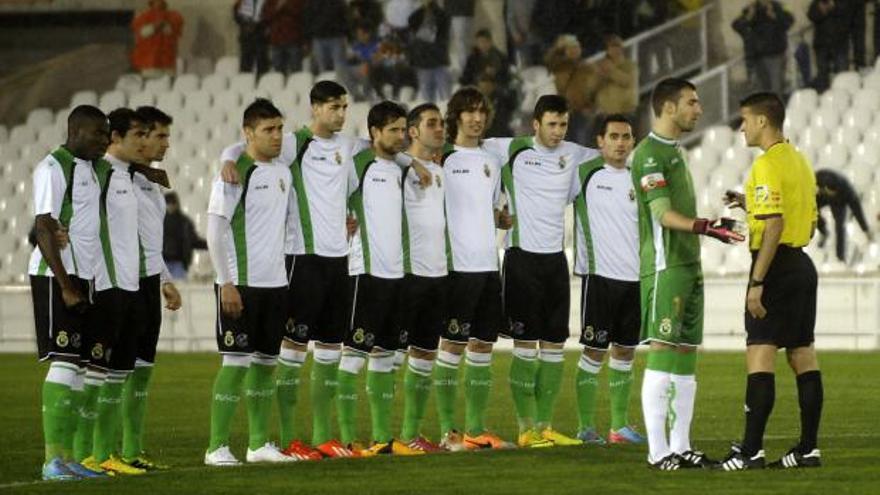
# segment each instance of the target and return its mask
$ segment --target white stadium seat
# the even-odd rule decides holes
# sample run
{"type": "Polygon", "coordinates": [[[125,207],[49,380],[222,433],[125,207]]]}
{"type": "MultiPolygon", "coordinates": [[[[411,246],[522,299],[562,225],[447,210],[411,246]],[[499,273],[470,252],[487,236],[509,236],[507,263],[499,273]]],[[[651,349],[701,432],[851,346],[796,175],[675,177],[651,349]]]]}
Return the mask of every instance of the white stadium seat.
{"type": "Polygon", "coordinates": [[[140,75],[136,74],[125,74],[118,79],[114,88],[128,94],[139,92],[143,89],[143,81],[140,75]]]}
{"type": "Polygon", "coordinates": [[[232,91],[236,91],[243,95],[250,95],[255,90],[255,76],[251,73],[239,73],[231,76],[229,80],[229,89],[232,91]]]}
{"type": "Polygon", "coordinates": [[[857,130],[860,132],[869,128],[873,121],[874,113],[871,109],[864,107],[853,107],[844,113],[841,118],[841,122],[844,127],[857,130]]]}
{"type": "Polygon", "coordinates": [[[63,132],[53,125],[40,128],[37,139],[38,142],[51,147],[60,145],[64,140],[63,132]]]}
{"type": "Polygon", "coordinates": [[[167,76],[163,76],[158,78],[148,79],[144,82],[144,91],[149,92],[156,94],[167,91],[171,89],[171,78],[167,76]]]}
{"type": "Polygon", "coordinates": [[[26,124],[32,127],[37,128],[45,126],[53,123],[53,111],[47,108],[37,108],[30,111],[26,120],[26,124]]]}
{"type": "Polygon", "coordinates": [[[269,72],[261,76],[258,82],[256,89],[260,93],[270,97],[274,94],[282,93],[286,83],[284,74],[277,72],[269,72]]]}
{"type": "Polygon", "coordinates": [[[228,76],[224,74],[218,74],[211,74],[202,79],[202,90],[211,93],[216,93],[228,90],[229,84],[228,76]]]}
{"type": "Polygon", "coordinates": [[[805,148],[818,149],[827,144],[829,137],[828,131],[822,127],[810,126],[800,134],[798,145],[805,148]]]}
{"type": "Polygon", "coordinates": [[[230,76],[239,73],[239,58],[235,56],[226,56],[219,58],[215,66],[215,73],[230,76]]]}
{"type": "Polygon", "coordinates": [[[832,89],[842,89],[854,93],[861,88],[861,78],[858,72],[854,71],[845,71],[835,75],[832,81],[832,89]]]}
{"type": "Polygon", "coordinates": [[[134,109],[141,106],[153,106],[155,103],[155,94],[151,92],[141,92],[133,94],[129,97],[128,106],[134,109]]]}
{"type": "Polygon", "coordinates": [[[875,72],[866,76],[862,81],[863,85],[863,89],[869,89],[880,90],[880,72],[875,72]]]}
{"type": "Polygon", "coordinates": [[[862,135],[859,129],[845,126],[837,126],[831,133],[829,142],[842,145],[848,148],[853,148],[862,142],[862,135]]]}
{"type": "Polygon", "coordinates": [[[189,93],[198,90],[200,85],[199,77],[194,74],[182,74],[175,78],[172,89],[181,93],[189,93]]]}
{"type": "Polygon", "coordinates": [[[703,146],[710,146],[718,150],[723,150],[730,146],[733,142],[733,136],[734,132],[730,127],[721,125],[723,126],[713,126],[709,128],[704,132],[702,142],[703,146]]]}
{"type": "Polygon", "coordinates": [[[880,109],[880,90],[873,88],[864,88],[854,94],[852,104],[852,108],[864,108],[875,111],[880,109]]]}
{"type": "Polygon", "coordinates": [[[880,150],[876,142],[865,143],[863,143],[855,147],[852,152],[852,161],[868,164],[873,167],[877,167],[878,163],[880,163],[880,150]]]}
{"type": "Polygon", "coordinates": [[[88,105],[97,106],[98,102],[98,97],[95,91],[84,90],[86,91],[79,91],[73,94],[71,98],[70,105],[71,107],[75,107],[79,105],[88,105]]]}
{"type": "Polygon", "coordinates": [[[310,89],[314,83],[314,78],[311,72],[303,71],[301,72],[293,73],[288,77],[287,84],[287,89],[295,92],[307,100],[310,89]]]}
{"type": "Polygon", "coordinates": [[[850,94],[848,90],[831,88],[823,93],[820,98],[820,108],[832,108],[841,111],[844,109],[848,108],[850,100],[850,94]]]}
{"type": "Polygon", "coordinates": [[[814,112],[811,118],[811,126],[815,126],[822,127],[830,131],[840,122],[840,118],[839,109],[832,107],[819,107],[821,108],[814,112]]]}
{"type": "Polygon", "coordinates": [[[186,110],[198,110],[209,107],[211,105],[212,97],[212,93],[204,90],[200,90],[183,94],[184,100],[183,108],[186,110]]]}
{"type": "Polygon", "coordinates": [[[838,144],[827,144],[819,150],[819,154],[817,158],[817,163],[815,163],[815,168],[824,168],[841,169],[848,164],[849,156],[847,149],[843,146],[838,144]]]}
{"type": "Polygon", "coordinates": [[[31,127],[26,125],[17,125],[11,129],[9,136],[9,143],[14,144],[19,146],[33,142],[36,138],[35,130],[31,127]]]}
{"type": "Polygon", "coordinates": [[[811,110],[817,107],[819,98],[817,93],[814,89],[808,88],[800,89],[794,92],[790,97],[788,103],[788,109],[800,109],[811,110]]]}
{"type": "Polygon", "coordinates": [[[228,91],[220,93],[215,93],[213,96],[214,103],[213,104],[214,107],[230,108],[237,108],[242,106],[242,96],[239,92],[233,91],[228,91]]]}
{"type": "Polygon", "coordinates": [[[109,112],[117,108],[126,106],[127,99],[126,94],[119,90],[114,90],[102,94],[99,100],[99,108],[105,112],[109,112]]]}

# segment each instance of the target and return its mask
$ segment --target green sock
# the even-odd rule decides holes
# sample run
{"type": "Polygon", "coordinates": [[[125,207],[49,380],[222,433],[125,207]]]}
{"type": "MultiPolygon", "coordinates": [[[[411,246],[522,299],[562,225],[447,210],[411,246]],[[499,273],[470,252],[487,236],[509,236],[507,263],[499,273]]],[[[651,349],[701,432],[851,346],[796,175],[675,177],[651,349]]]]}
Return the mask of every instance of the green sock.
{"type": "Polygon", "coordinates": [[[48,461],[56,457],[66,458],[70,455],[65,448],[66,431],[70,424],[70,419],[72,415],[71,402],[72,391],[69,385],[47,381],[43,381],[42,390],[42,409],[43,429],[45,444],[45,460],[48,461]]]}
{"type": "Polygon", "coordinates": [[[372,437],[373,442],[386,442],[392,439],[391,422],[392,409],[394,394],[394,382],[395,374],[393,368],[393,357],[388,357],[389,371],[378,371],[368,370],[367,375],[366,389],[371,413],[372,437]]]}
{"type": "Polygon", "coordinates": [[[86,376],[83,391],[81,396],[79,412],[77,419],[76,430],[74,436],[74,460],[80,462],[92,455],[95,424],[97,417],[97,400],[100,393],[101,385],[103,378],[94,374],[90,371],[86,376]]]}
{"type": "Polygon", "coordinates": [[[541,350],[542,358],[539,362],[536,383],[536,423],[540,428],[549,427],[552,423],[553,413],[556,399],[560,391],[564,367],[562,349],[541,350]]]}
{"type": "Polygon", "coordinates": [[[659,349],[651,349],[648,354],[645,368],[666,373],[671,373],[676,364],[677,358],[677,354],[673,349],[665,348],[659,349]]]}
{"type": "MultiPolygon", "coordinates": [[[[628,408],[630,395],[630,391],[633,379],[632,367],[632,362],[629,362],[629,367],[622,365],[616,365],[612,358],[609,368],[609,373],[608,377],[611,412],[611,429],[618,430],[628,425],[628,408]]],[[[627,363],[624,361],[617,361],[617,363],[627,363]]]]}
{"type": "Polygon", "coordinates": [[[338,369],[338,387],[336,400],[341,441],[345,446],[357,440],[356,431],[358,394],[357,383],[358,374],[338,369]]]}
{"type": "Polygon", "coordinates": [[[538,364],[534,354],[525,355],[527,350],[515,350],[513,356],[509,374],[509,384],[516,411],[520,433],[533,427],[536,414],[536,407],[535,384],[538,364]]]}
{"type": "Polygon", "coordinates": [[[248,371],[248,367],[238,366],[221,366],[216,376],[212,391],[210,439],[208,450],[212,452],[218,448],[229,444],[229,440],[232,420],[241,397],[242,384],[248,371]]]}
{"type": "Polygon", "coordinates": [[[250,367],[245,377],[245,386],[246,406],[248,414],[249,436],[249,449],[254,450],[261,448],[269,441],[268,431],[272,405],[275,394],[275,389],[273,379],[275,365],[261,364],[254,362],[250,367]]]}
{"type": "Polygon", "coordinates": [[[485,422],[485,416],[492,384],[491,363],[491,353],[476,353],[468,352],[466,361],[464,378],[465,382],[465,431],[471,435],[478,435],[486,431],[485,422]]]}
{"type": "MultiPolygon", "coordinates": [[[[332,408],[339,384],[339,364],[338,357],[324,362],[315,359],[312,364],[310,380],[310,396],[312,408],[313,433],[312,440],[312,445],[319,445],[332,439],[332,408]]],[[[356,396],[354,404],[356,408],[356,396]]]]}
{"type": "Polygon", "coordinates": [[[410,357],[404,376],[404,414],[400,440],[407,442],[418,437],[432,386],[431,369],[432,361],[410,357]]]}
{"type": "Polygon", "coordinates": [[[111,375],[101,387],[98,398],[97,411],[97,418],[95,422],[93,453],[96,461],[100,463],[108,459],[118,448],[119,433],[121,421],[122,398],[124,379],[121,375],[111,375]]]}
{"type": "Polygon", "coordinates": [[[75,451],[74,446],[75,435],[82,404],[84,397],[83,389],[79,389],[71,388],[71,407],[66,428],[65,429],[63,442],[65,451],[70,453],[73,459],[76,460],[74,455],[75,451]]]}
{"type": "Polygon", "coordinates": [[[123,448],[122,455],[124,459],[133,459],[143,452],[143,430],[148,394],[147,390],[152,372],[152,366],[136,367],[128,377],[124,386],[122,412],[123,422],[123,448]]]}
{"type": "Polygon", "coordinates": [[[581,356],[576,376],[576,386],[578,410],[579,430],[583,430],[591,428],[595,428],[594,420],[596,408],[596,396],[598,388],[598,374],[600,363],[595,363],[592,360],[585,362],[585,356],[581,356]],[[583,369],[589,366],[589,370],[583,369]]]}
{"type": "Polygon", "coordinates": [[[280,444],[282,448],[286,448],[292,440],[297,439],[295,417],[296,405],[298,401],[298,392],[300,381],[299,375],[302,366],[301,362],[288,360],[279,356],[279,364],[276,379],[276,390],[279,414],[280,428],[280,444]]]}
{"type": "Polygon", "coordinates": [[[440,436],[444,435],[451,430],[455,429],[455,410],[457,399],[459,369],[458,368],[458,361],[452,362],[453,358],[451,353],[439,352],[436,365],[434,369],[433,378],[436,405],[440,430],[440,436]]]}

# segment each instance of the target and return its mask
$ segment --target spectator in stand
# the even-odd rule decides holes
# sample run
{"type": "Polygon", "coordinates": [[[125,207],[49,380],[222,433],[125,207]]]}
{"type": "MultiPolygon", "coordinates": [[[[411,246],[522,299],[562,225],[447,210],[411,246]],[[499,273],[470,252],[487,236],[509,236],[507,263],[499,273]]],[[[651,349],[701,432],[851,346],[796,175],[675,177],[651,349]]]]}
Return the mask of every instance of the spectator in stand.
{"type": "Polygon", "coordinates": [[[266,72],[269,66],[267,36],[267,26],[262,13],[263,0],[236,0],[233,9],[234,18],[239,28],[240,66],[240,73],[256,71],[258,76],[266,72]]]}
{"type": "Polygon", "coordinates": [[[207,250],[207,242],[199,236],[191,219],[181,211],[177,193],[171,192],[165,195],[167,208],[164,223],[163,257],[173,278],[186,280],[188,269],[192,261],[193,249],[207,250]]]}
{"type": "Polygon", "coordinates": [[[553,48],[560,35],[570,32],[572,14],[578,7],[578,0],[541,0],[540,2],[536,2],[532,12],[531,21],[533,28],[541,43],[541,53],[546,53],[553,48]]]}
{"type": "Polygon", "coordinates": [[[554,76],[557,94],[564,96],[568,101],[570,115],[569,122],[568,139],[581,144],[588,143],[589,129],[593,114],[593,103],[599,79],[595,68],[582,58],[582,51],[579,41],[573,34],[563,34],[557,39],[554,45],[547,53],[545,57],[545,65],[554,76]]]}
{"type": "Polygon", "coordinates": [[[416,87],[418,83],[415,73],[408,63],[402,48],[396,37],[390,36],[379,43],[379,47],[373,58],[370,68],[370,81],[373,89],[380,98],[396,100],[400,94],[400,89],[404,86],[416,87]],[[390,85],[391,91],[386,91],[390,85]]]}
{"type": "MultiPolygon", "coordinates": [[[[828,169],[821,169],[816,172],[817,196],[817,206],[820,210],[826,206],[830,207],[835,224],[836,257],[842,262],[846,262],[846,229],[847,211],[851,210],[860,227],[867,236],[869,240],[873,241],[873,236],[868,226],[860,201],[858,194],[853,186],[846,177],[839,173],[828,169]]],[[[820,214],[818,218],[818,229],[820,233],[819,246],[824,247],[829,232],[824,217],[820,214]]]]}
{"type": "Polygon", "coordinates": [[[451,83],[449,71],[449,40],[450,22],[446,11],[437,4],[436,0],[423,0],[422,6],[413,12],[409,18],[409,60],[417,75],[419,87],[419,94],[421,99],[430,102],[436,102],[444,100],[449,97],[451,83]]]}
{"type": "Polygon", "coordinates": [[[613,9],[604,7],[602,0],[580,0],[577,6],[570,14],[570,31],[577,36],[582,48],[582,57],[589,58],[603,49],[603,35],[613,28],[607,18],[609,13],[613,15],[613,9]]]}
{"type": "MultiPolygon", "coordinates": [[[[871,0],[846,0],[849,4],[848,12],[849,16],[849,23],[847,31],[849,40],[853,50],[853,64],[856,69],[866,67],[866,4],[871,0]]],[[[875,2],[875,14],[880,6],[875,2]]]]}
{"type": "Polygon", "coordinates": [[[303,33],[303,11],[305,0],[267,0],[263,6],[263,18],[267,21],[269,32],[269,51],[273,69],[286,75],[293,72],[298,72],[302,70],[303,49],[304,38],[303,33]]]}
{"type": "Polygon", "coordinates": [[[338,78],[348,80],[345,57],[345,38],[349,33],[347,18],[347,6],[345,0],[307,0],[304,14],[306,35],[311,41],[311,50],[313,63],[318,73],[327,71],[336,70],[338,78]]]}
{"type": "Polygon", "coordinates": [[[184,22],[179,12],[168,9],[166,0],[149,0],[147,10],[139,14],[133,19],[131,27],[134,33],[134,48],[131,54],[132,67],[146,77],[157,77],[163,75],[173,75],[176,70],[176,66],[178,42],[181,35],[184,22]]]}
{"type": "Polygon", "coordinates": [[[743,10],[740,16],[733,22],[732,27],[743,39],[750,82],[754,91],[770,91],[779,95],[783,95],[787,44],[787,33],[795,21],[793,17],[777,0],[755,0],[743,10]]]}
{"type": "Polygon", "coordinates": [[[595,98],[595,108],[598,113],[606,115],[615,114],[622,114],[635,121],[635,114],[638,103],[638,69],[634,62],[627,58],[622,39],[618,35],[610,34],[604,37],[606,56],[595,64],[597,76],[597,84],[598,88],[595,98]]]}
{"type": "Polygon", "coordinates": [[[387,28],[387,34],[404,43],[408,40],[409,30],[409,18],[418,7],[418,0],[387,0],[384,7],[385,21],[387,28]]]}
{"type": "Polygon", "coordinates": [[[486,131],[484,137],[488,138],[495,137],[508,137],[515,134],[509,125],[513,119],[514,112],[518,106],[517,98],[515,92],[505,86],[501,86],[497,84],[495,76],[488,73],[481,74],[476,83],[477,88],[484,94],[491,104],[492,110],[492,118],[486,131]]]}
{"type": "Polygon", "coordinates": [[[531,20],[536,0],[507,0],[505,6],[505,17],[510,50],[514,58],[514,63],[521,67],[535,66],[541,64],[541,57],[540,42],[532,26],[531,20]]]}
{"type": "Polygon", "coordinates": [[[635,16],[635,32],[645,31],[664,23],[669,17],[669,2],[666,0],[637,0],[634,8],[635,16]]]}
{"type": "Polygon", "coordinates": [[[355,99],[372,99],[372,81],[374,77],[372,67],[378,55],[380,44],[367,24],[356,24],[354,39],[351,44],[352,64],[352,77],[353,87],[348,88],[355,99]]]}
{"type": "Polygon", "coordinates": [[[475,0],[445,0],[444,6],[446,11],[450,18],[450,38],[451,42],[450,51],[453,66],[456,71],[462,71],[464,67],[469,53],[468,48],[468,41],[472,39],[473,26],[475,11],[475,0]]]}
{"type": "Polygon", "coordinates": [[[480,77],[485,74],[495,78],[499,86],[506,87],[510,80],[510,68],[507,58],[498,48],[494,46],[491,34],[488,29],[482,29],[476,33],[474,46],[465,64],[459,81],[461,85],[475,85],[480,77]]]}
{"type": "Polygon", "coordinates": [[[349,11],[348,18],[351,25],[356,26],[366,26],[370,33],[375,35],[379,32],[379,28],[383,20],[382,8],[376,0],[352,0],[349,4],[349,11]]]}
{"type": "Polygon", "coordinates": [[[845,0],[812,0],[808,12],[808,17],[814,24],[813,48],[815,52],[817,68],[817,75],[813,85],[817,91],[823,91],[829,87],[831,75],[847,69],[848,65],[848,35],[847,31],[849,20],[845,0]]]}

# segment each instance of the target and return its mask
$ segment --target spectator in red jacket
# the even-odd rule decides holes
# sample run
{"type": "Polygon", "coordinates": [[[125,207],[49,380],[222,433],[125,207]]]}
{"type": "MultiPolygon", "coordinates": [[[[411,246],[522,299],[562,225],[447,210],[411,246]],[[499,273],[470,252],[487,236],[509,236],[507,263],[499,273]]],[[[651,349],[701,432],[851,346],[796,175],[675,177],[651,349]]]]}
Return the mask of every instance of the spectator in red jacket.
{"type": "Polygon", "coordinates": [[[269,52],[273,70],[286,74],[302,71],[303,47],[305,39],[302,28],[305,0],[267,0],[262,9],[262,17],[267,21],[269,32],[269,52]]]}
{"type": "Polygon", "coordinates": [[[131,61],[133,68],[147,77],[153,77],[166,74],[173,75],[176,69],[177,49],[183,26],[183,19],[179,12],[168,9],[166,0],[149,0],[147,10],[137,15],[133,20],[131,26],[135,37],[133,50],[131,54],[131,61]]]}

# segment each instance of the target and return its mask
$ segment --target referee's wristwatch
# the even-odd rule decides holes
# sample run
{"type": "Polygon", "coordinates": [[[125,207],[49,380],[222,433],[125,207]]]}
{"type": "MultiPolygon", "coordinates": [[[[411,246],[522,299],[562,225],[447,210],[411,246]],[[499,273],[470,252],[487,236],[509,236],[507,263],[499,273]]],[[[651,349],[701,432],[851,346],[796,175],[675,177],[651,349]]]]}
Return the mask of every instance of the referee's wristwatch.
{"type": "Polygon", "coordinates": [[[748,286],[749,288],[758,287],[763,287],[765,281],[761,280],[750,279],[748,286]]]}

